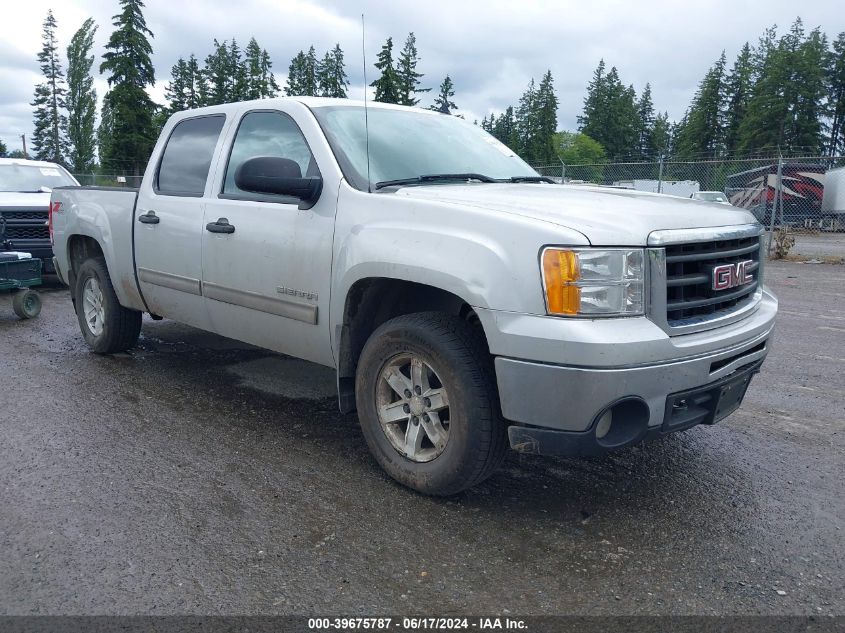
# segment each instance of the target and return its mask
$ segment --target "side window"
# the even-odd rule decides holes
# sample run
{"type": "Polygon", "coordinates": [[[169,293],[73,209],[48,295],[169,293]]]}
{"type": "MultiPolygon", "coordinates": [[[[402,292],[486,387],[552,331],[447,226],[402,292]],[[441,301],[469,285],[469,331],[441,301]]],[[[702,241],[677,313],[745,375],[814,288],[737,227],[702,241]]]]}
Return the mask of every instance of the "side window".
{"type": "Polygon", "coordinates": [[[299,201],[293,197],[251,193],[239,189],[234,182],[236,170],[246,160],[257,157],[279,157],[293,160],[299,165],[301,177],[319,175],[317,167],[306,141],[295,122],[288,115],[278,112],[248,112],[242,119],[237,131],[228,163],[222,192],[225,197],[248,198],[292,203],[299,201]]]}
{"type": "Polygon", "coordinates": [[[202,196],[217,142],[225,120],[225,116],[217,115],[184,120],[175,126],[166,144],[158,170],[156,182],[156,193],[168,195],[202,196]]]}

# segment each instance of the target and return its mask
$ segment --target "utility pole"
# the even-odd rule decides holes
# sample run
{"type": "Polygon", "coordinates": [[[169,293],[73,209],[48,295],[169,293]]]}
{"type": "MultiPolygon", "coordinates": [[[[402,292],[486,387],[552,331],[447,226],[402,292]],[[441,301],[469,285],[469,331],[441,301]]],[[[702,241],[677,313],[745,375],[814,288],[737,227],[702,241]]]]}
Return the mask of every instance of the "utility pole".
{"type": "Polygon", "coordinates": [[[664,160],[665,154],[661,153],[659,159],[658,185],[657,193],[662,193],[662,182],[663,176],[664,160]]]}
{"type": "Polygon", "coordinates": [[[23,151],[24,159],[28,158],[26,147],[26,136],[25,134],[21,134],[22,147],[23,151]]]}
{"type": "Polygon", "coordinates": [[[782,186],[783,164],[782,154],[779,153],[777,168],[776,185],[776,190],[771,212],[768,246],[767,250],[768,254],[771,254],[774,232],[778,211],[782,214],[782,186]]]}

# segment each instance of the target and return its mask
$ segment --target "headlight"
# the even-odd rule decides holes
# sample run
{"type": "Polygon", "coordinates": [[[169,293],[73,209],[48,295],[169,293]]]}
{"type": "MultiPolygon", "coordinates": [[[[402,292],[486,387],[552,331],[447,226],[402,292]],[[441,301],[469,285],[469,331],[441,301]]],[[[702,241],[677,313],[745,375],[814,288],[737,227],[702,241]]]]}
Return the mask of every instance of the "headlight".
{"type": "Polygon", "coordinates": [[[547,313],[555,315],[604,316],[625,316],[642,315],[644,311],[644,249],[569,249],[547,248],[542,253],[541,262],[546,300],[547,313]]]}

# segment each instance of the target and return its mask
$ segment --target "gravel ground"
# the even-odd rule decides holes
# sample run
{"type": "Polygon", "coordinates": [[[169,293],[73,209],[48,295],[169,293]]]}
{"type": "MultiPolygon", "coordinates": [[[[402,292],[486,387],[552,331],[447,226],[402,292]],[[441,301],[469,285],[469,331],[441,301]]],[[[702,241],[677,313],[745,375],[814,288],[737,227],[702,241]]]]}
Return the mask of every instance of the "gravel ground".
{"type": "Polygon", "coordinates": [[[795,233],[796,244],[791,250],[792,254],[800,255],[808,257],[818,257],[822,256],[841,257],[845,258],[845,233],[811,233],[807,234],[795,233]]]}
{"type": "Polygon", "coordinates": [[[717,426],[697,429],[597,459],[557,459],[510,455],[504,467],[486,484],[447,500],[422,497],[391,483],[369,457],[355,417],[337,414],[329,371],[167,321],[145,323],[140,347],[130,354],[99,358],[85,349],[65,289],[45,290],[42,317],[19,323],[0,299],[0,355],[3,375],[0,393],[0,614],[306,614],[371,615],[378,613],[651,614],[842,614],[845,601],[843,418],[845,411],[845,266],[772,263],[766,273],[783,307],[773,351],[738,412],[717,426]]]}

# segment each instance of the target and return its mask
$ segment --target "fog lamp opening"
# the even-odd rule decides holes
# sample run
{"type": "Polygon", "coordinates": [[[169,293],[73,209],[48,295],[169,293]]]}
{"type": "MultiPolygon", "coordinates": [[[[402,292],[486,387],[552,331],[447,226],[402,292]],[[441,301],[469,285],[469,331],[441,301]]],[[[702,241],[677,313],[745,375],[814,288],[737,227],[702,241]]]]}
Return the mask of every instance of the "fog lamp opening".
{"type": "Polygon", "coordinates": [[[650,414],[649,408],[642,399],[635,397],[628,397],[617,401],[604,409],[596,418],[594,424],[594,431],[597,443],[606,448],[616,448],[636,443],[644,437],[647,431],[650,414]]]}

